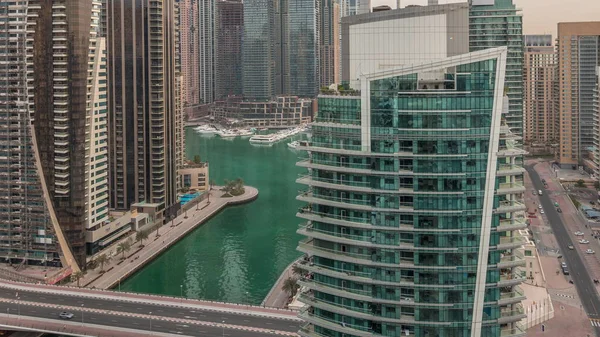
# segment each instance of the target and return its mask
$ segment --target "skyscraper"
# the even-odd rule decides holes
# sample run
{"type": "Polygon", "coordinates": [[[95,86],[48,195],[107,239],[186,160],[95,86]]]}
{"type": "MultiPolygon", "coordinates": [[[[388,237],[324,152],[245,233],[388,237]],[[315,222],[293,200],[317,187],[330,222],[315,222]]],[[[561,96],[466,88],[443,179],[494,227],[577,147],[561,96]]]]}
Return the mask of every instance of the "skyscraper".
{"type": "Polygon", "coordinates": [[[107,5],[109,19],[107,24],[109,73],[109,119],[111,127],[109,136],[110,160],[110,205],[116,209],[129,209],[131,204],[143,201],[155,205],[168,218],[177,206],[177,170],[180,163],[177,152],[181,147],[181,133],[177,126],[181,121],[181,109],[177,85],[179,80],[177,49],[178,37],[176,33],[177,19],[173,0],[151,0],[142,3],[134,0],[108,0],[107,5]],[[147,12],[153,12],[149,17],[141,14],[147,12]]]}
{"type": "Polygon", "coordinates": [[[184,106],[191,106],[198,105],[200,101],[200,83],[201,77],[199,68],[200,66],[200,34],[199,30],[200,26],[199,22],[200,18],[199,13],[199,0],[179,0],[179,9],[180,27],[179,31],[180,37],[180,45],[181,69],[183,77],[182,96],[184,106]]]}
{"type": "Polygon", "coordinates": [[[46,196],[48,212],[54,226],[54,231],[63,255],[63,265],[69,266],[74,271],[85,264],[86,244],[85,232],[102,223],[107,216],[106,193],[106,101],[104,70],[100,70],[104,61],[103,39],[98,39],[101,3],[97,1],[82,1],[66,0],[49,2],[38,0],[31,0],[28,5],[26,54],[27,60],[27,83],[30,119],[33,125],[33,142],[43,191],[46,196]],[[93,204],[89,203],[88,195],[97,197],[93,204]]]}
{"type": "Polygon", "coordinates": [[[512,0],[470,0],[469,26],[470,30],[470,51],[475,51],[502,46],[508,46],[508,54],[506,88],[510,103],[509,112],[506,118],[508,125],[515,134],[521,136],[523,135],[523,59],[522,16],[512,0]]]}
{"type": "Polygon", "coordinates": [[[209,103],[214,101],[215,71],[215,16],[216,0],[198,0],[198,11],[199,19],[198,23],[199,45],[199,71],[200,79],[199,83],[200,87],[200,101],[203,103],[209,103]]]}
{"type": "Polygon", "coordinates": [[[556,121],[554,110],[554,102],[553,85],[555,82],[555,69],[556,65],[554,49],[551,35],[525,35],[525,42],[524,65],[524,101],[525,123],[524,140],[533,148],[539,148],[543,150],[550,150],[550,144],[557,142],[557,134],[555,128],[556,121]]]}
{"type": "Polygon", "coordinates": [[[517,267],[525,263],[517,249],[523,243],[516,231],[527,227],[521,213],[526,209],[519,197],[524,191],[520,161],[524,152],[502,119],[503,108],[508,102],[503,98],[507,51],[504,47],[360,74],[360,90],[356,96],[319,96],[319,111],[308,147],[308,157],[297,164],[309,172],[297,182],[309,186],[296,199],[308,203],[297,215],[307,221],[297,232],[306,237],[297,248],[306,255],[301,268],[307,272],[298,283],[309,290],[300,295],[300,300],[308,305],[299,315],[306,322],[298,333],[302,336],[361,336],[372,335],[395,336],[500,336],[525,334],[516,323],[526,316],[519,302],[525,297],[517,286],[525,277],[517,267]]]}
{"type": "Polygon", "coordinates": [[[243,93],[246,98],[253,99],[268,99],[275,95],[275,67],[276,63],[274,46],[275,34],[274,28],[275,12],[273,0],[246,0],[243,7],[244,25],[242,52],[242,73],[243,93]]]}
{"type": "Polygon", "coordinates": [[[280,94],[288,94],[303,97],[314,97],[318,94],[319,84],[318,64],[319,58],[319,36],[317,32],[317,17],[318,3],[314,0],[293,0],[288,2],[288,25],[289,32],[287,36],[288,40],[289,74],[289,89],[280,94]]]}
{"type": "Polygon", "coordinates": [[[319,51],[319,86],[328,86],[334,83],[340,83],[341,79],[340,74],[341,57],[340,40],[340,8],[338,0],[324,0],[319,2],[320,7],[318,15],[319,51]]]}
{"type": "Polygon", "coordinates": [[[242,80],[242,39],[244,27],[244,14],[243,9],[244,3],[240,0],[219,0],[216,5],[215,32],[216,49],[215,56],[216,63],[215,80],[216,99],[222,99],[230,95],[242,95],[243,91],[242,80]]]}
{"type": "Polygon", "coordinates": [[[558,102],[557,108],[558,122],[559,147],[557,161],[565,168],[584,164],[585,160],[589,158],[589,153],[594,144],[594,126],[593,91],[595,87],[595,74],[597,66],[600,65],[600,22],[558,23],[557,54],[558,90],[556,98],[558,102]]]}

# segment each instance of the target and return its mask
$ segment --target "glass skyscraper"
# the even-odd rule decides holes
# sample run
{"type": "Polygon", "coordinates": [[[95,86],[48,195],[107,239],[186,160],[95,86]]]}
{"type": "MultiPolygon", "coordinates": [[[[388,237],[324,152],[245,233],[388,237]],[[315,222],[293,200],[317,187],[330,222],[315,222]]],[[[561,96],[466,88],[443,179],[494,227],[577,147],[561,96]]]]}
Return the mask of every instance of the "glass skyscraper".
{"type": "Polygon", "coordinates": [[[304,148],[309,156],[297,164],[309,170],[298,182],[308,186],[297,198],[308,204],[297,213],[304,221],[297,232],[306,237],[297,248],[305,254],[301,267],[306,271],[298,283],[303,287],[300,300],[308,305],[299,314],[305,323],[299,332],[301,336],[407,336],[430,337],[521,336],[525,333],[517,323],[525,317],[520,301],[525,298],[518,286],[525,277],[519,267],[525,263],[517,249],[523,242],[517,231],[526,227],[521,199],[524,192],[522,154],[517,137],[510,132],[503,118],[508,103],[504,96],[507,49],[503,47],[465,54],[427,63],[365,74],[360,78],[360,89],[319,96],[319,111],[314,124],[312,140],[304,148]]]}
{"type": "Polygon", "coordinates": [[[289,94],[304,97],[314,97],[318,94],[319,82],[318,68],[317,23],[316,6],[314,0],[296,0],[288,2],[289,39],[288,43],[289,47],[289,66],[290,70],[289,75],[289,94]]]}
{"type": "Polygon", "coordinates": [[[510,105],[506,121],[512,132],[518,135],[523,136],[523,75],[524,49],[522,23],[522,16],[519,9],[513,4],[513,0],[470,0],[469,26],[470,34],[470,51],[474,51],[503,46],[508,46],[508,51],[505,86],[510,105]]]}

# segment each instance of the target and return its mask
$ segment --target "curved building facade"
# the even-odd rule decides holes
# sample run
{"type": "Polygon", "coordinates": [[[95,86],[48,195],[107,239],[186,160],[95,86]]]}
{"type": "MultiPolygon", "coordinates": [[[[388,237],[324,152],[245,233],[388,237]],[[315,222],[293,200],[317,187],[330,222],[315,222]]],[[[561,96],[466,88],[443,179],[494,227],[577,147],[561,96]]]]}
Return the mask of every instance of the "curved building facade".
{"type": "Polygon", "coordinates": [[[525,335],[518,323],[525,316],[519,301],[525,299],[518,285],[524,277],[520,268],[525,263],[517,249],[523,245],[517,231],[526,227],[521,199],[524,188],[519,138],[511,134],[502,117],[508,102],[503,96],[507,48],[497,48],[360,76],[360,91],[319,97],[319,109],[310,143],[303,148],[309,155],[297,165],[308,168],[308,174],[297,181],[308,188],[297,197],[308,204],[297,213],[304,221],[297,232],[307,237],[299,243],[298,250],[304,253],[301,301],[307,304],[299,316],[306,322],[298,333],[302,336],[345,336],[492,337],[525,335]]]}

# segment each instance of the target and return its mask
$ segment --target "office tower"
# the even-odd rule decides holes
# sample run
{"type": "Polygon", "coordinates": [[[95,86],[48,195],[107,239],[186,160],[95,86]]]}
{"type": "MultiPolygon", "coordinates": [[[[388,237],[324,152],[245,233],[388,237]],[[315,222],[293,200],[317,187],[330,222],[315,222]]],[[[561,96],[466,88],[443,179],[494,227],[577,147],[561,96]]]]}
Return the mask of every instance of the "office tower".
{"type": "Polygon", "coordinates": [[[428,336],[495,337],[524,334],[517,323],[525,316],[519,302],[524,298],[518,284],[525,279],[518,267],[524,265],[523,257],[517,250],[523,243],[516,231],[527,227],[522,213],[526,208],[518,199],[525,190],[522,179],[523,169],[518,165],[523,152],[502,120],[503,107],[508,101],[503,98],[507,49],[502,47],[361,74],[359,92],[354,96],[319,95],[318,111],[310,144],[302,147],[309,155],[297,165],[308,168],[308,175],[296,181],[309,187],[296,198],[307,203],[296,215],[307,221],[297,232],[307,238],[299,243],[298,250],[306,255],[301,267],[305,272],[298,284],[309,289],[298,298],[308,305],[299,315],[305,321],[299,336],[428,336]]]}
{"type": "Polygon", "coordinates": [[[216,5],[215,32],[216,50],[215,55],[216,65],[215,88],[217,101],[231,95],[241,96],[243,92],[242,79],[242,39],[244,27],[244,14],[243,9],[244,3],[240,0],[219,0],[216,5]]]}
{"type": "Polygon", "coordinates": [[[341,16],[343,17],[356,15],[360,14],[369,13],[371,8],[371,0],[343,0],[341,16]]]}
{"type": "Polygon", "coordinates": [[[440,4],[438,2],[438,0],[428,0],[428,6],[436,5],[440,4]]]}
{"type": "Polygon", "coordinates": [[[2,243],[0,247],[0,261],[14,264],[21,263],[56,266],[61,264],[59,247],[55,238],[56,223],[51,221],[49,210],[45,205],[49,201],[43,192],[36,165],[35,151],[27,100],[26,63],[25,46],[26,42],[27,6],[25,2],[18,0],[13,0],[0,3],[0,142],[2,146],[0,153],[0,195],[0,232],[2,243]]]}
{"type": "Polygon", "coordinates": [[[273,26],[274,38],[273,42],[274,60],[274,94],[279,95],[288,94],[290,91],[290,51],[289,10],[290,0],[271,0],[272,2],[274,14],[273,26]]]}
{"type": "Polygon", "coordinates": [[[86,232],[99,226],[107,219],[106,186],[106,84],[104,64],[104,40],[98,38],[101,5],[100,1],[45,1],[33,0],[28,2],[26,55],[27,59],[27,83],[30,118],[33,125],[34,146],[37,158],[38,172],[41,172],[42,189],[46,195],[49,214],[54,224],[54,231],[63,255],[63,265],[77,271],[79,267],[85,265],[86,232]],[[96,197],[93,204],[89,202],[92,195],[96,197]]]}
{"type": "Polygon", "coordinates": [[[287,44],[289,49],[287,53],[289,68],[289,80],[285,81],[289,84],[289,89],[285,90],[282,94],[289,94],[304,97],[314,97],[318,94],[319,86],[318,61],[319,61],[319,36],[317,32],[317,9],[318,3],[313,0],[293,0],[288,2],[288,21],[287,26],[289,30],[287,44]]]}
{"type": "Polygon", "coordinates": [[[359,79],[361,74],[368,73],[383,69],[392,69],[403,65],[441,59],[451,56],[467,53],[469,48],[468,3],[456,3],[429,7],[412,7],[399,10],[378,12],[367,15],[345,17],[341,19],[342,39],[342,82],[348,82],[352,88],[359,89],[359,79]]]}
{"type": "Polygon", "coordinates": [[[183,77],[182,95],[184,106],[194,106],[200,104],[200,84],[201,78],[200,69],[200,42],[199,19],[199,0],[179,0],[179,9],[180,27],[179,32],[180,36],[181,62],[181,69],[183,77]]]}
{"type": "Polygon", "coordinates": [[[246,98],[253,99],[270,99],[275,93],[275,66],[276,62],[274,44],[275,37],[274,26],[274,22],[275,14],[273,0],[246,0],[243,6],[244,25],[242,51],[242,73],[243,93],[246,98]]]}
{"type": "Polygon", "coordinates": [[[593,123],[594,116],[593,109],[593,92],[595,84],[595,71],[600,62],[600,22],[575,22],[571,23],[558,23],[558,29],[557,48],[558,90],[556,98],[558,102],[557,109],[559,124],[558,134],[559,138],[558,161],[562,167],[569,168],[583,165],[594,142],[593,123]]]}
{"type": "Polygon", "coordinates": [[[177,159],[178,139],[181,135],[176,125],[181,115],[177,85],[178,69],[176,19],[174,2],[170,0],[151,0],[141,5],[136,0],[108,0],[107,5],[109,19],[107,24],[109,73],[109,123],[110,203],[111,207],[120,210],[129,209],[132,204],[144,201],[155,206],[159,212],[157,221],[164,217],[169,218],[177,210],[177,171],[179,163],[177,159]],[[155,14],[148,17],[134,15],[133,11],[151,11],[155,14]]]}
{"type": "Polygon", "coordinates": [[[524,65],[523,75],[524,79],[524,103],[523,101],[525,115],[524,122],[524,139],[532,148],[539,148],[543,150],[550,150],[549,144],[557,142],[557,134],[555,128],[556,119],[554,112],[554,99],[553,86],[555,82],[555,54],[551,35],[524,35],[525,42],[524,65]]]}
{"type": "Polygon", "coordinates": [[[198,0],[199,25],[198,29],[199,35],[199,53],[200,57],[199,61],[200,87],[200,101],[203,103],[209,103],[214,101],[214,90],[215,80],[214,76],[215,68],[215,39],[214,32],[215,22],[214,24],[216,0],[198,0]]]}
{"type": "Polygon", "coordinates": [[[593,103],[594,115],[594,150],[592,162],[592,172],[597,180],[600,179],[600,65],[596,70],[596,84],[594,92],[594,99],[593,103]]]}
{"type": "Polygon", "coordinates": [[[318,16],[319,48],[319,84],[321,87],[328,86],[335,83],[340,83],[340,51],[340,27],[339,23],[340,17],[340,8],[338,0],[323,0],[319,2],[320,7],[318,16]]]}
{"type": "Polygon", "coordinates": [[[474,51],[503,46],[508,46],[508,54],[506,88],[510,103],[509,112],[506,117],[508,125],[515,134],[521,136],[523,135],[523,53],[524,48],[522,36],[522,16],[512,0],[470,0],[471,7],[469,15],[470,29],[470,51],[474,51]]]}

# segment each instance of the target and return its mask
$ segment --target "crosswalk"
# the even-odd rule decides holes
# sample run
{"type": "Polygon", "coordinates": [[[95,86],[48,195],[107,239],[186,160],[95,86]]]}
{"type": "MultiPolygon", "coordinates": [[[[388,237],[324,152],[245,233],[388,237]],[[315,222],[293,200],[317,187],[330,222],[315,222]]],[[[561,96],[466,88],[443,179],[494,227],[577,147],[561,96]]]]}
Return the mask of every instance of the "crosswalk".
{"type": "Polygon", "coordinates": [[[600,319],[590,319],[590,322],[592,326],[596,327],[600,327],[600,319]]]}
{"type": "Polygon", "coordinates": [[[565,294],[555,293],[554,295],[562,297],[574,299],[575,297],[573,295],[569,295],[565,294]]]}

